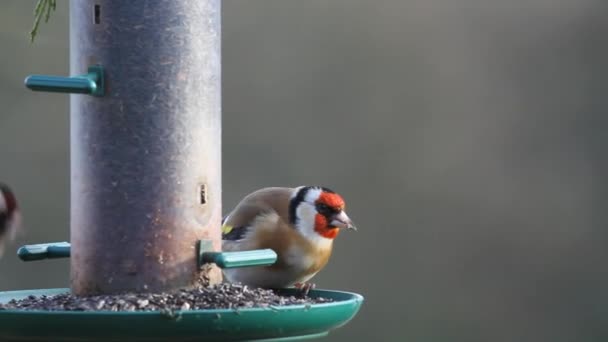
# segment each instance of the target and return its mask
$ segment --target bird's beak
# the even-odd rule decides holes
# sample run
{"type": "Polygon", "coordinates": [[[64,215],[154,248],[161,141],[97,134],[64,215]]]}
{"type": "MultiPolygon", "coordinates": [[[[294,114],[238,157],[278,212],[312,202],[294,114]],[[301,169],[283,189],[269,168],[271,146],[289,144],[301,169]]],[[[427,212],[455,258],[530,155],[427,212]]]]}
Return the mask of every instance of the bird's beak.
{"type": "Polygon", "coordinates": [[[347,215],[344,211],[342,211],[334,216],[333,216],[332,220],[330,224],[331,225],[342,229],[346,228],[347,229],[356,231],[357,229],[350,218],[347,215]]]}

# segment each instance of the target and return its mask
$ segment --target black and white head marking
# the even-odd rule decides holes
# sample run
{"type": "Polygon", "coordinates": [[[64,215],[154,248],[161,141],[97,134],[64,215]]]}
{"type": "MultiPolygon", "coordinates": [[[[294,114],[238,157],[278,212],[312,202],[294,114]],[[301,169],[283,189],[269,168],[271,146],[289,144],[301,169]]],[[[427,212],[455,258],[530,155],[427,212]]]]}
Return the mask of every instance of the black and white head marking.
{"type": "Polygon", "coordinates": [[[332,190],[324,187],[312,186],[301,186],[294,189],[289,206],[289,221],[303,236],[310,240],[318,242],[325,242],[329,243],[331,240],[323,237],[316,232],[315,231],[315,217],[318,212],[316,208],[316,202],[322,192],[335,193],[332,190]]]}

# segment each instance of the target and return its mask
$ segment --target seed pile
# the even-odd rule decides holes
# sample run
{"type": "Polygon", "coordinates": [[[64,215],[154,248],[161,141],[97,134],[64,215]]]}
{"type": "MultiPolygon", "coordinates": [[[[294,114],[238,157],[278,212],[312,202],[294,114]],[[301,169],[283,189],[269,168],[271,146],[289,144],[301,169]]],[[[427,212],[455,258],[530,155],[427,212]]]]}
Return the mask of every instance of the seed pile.
{"type": "Polygon", "coordinates": [[[248,308],[268,308],[272,309],[279,306],[292,305],[307,305],[331,302],[331,299],[318,297],[291,296],[281,295],[272,290],[257,288],[251,288],[245,285],[223,283],[218,285],[188,289],[183,289],[175,292],[157,293],[131,293],[116,295],[101,295],[86,297],[75,296],[70,294],[63,294],[52,296],[32,296],[19,300],[12,300],[5,304],[0,304],[0,310],[7,309],[66,311],[160,311],[171,316],[176,311],[206,309],[232,309],[236,310],[248,308]]]}

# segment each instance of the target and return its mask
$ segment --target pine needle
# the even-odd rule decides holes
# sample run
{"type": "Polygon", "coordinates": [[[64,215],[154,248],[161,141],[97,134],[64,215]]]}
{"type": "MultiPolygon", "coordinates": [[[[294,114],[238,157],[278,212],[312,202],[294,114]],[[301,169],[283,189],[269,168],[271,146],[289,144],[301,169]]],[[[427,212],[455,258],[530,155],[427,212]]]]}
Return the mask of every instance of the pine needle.
{"type": "Polygon", "coordinates": [[[50,18],[51,12],[56,10],[56,0],[38,0],[34,10],[34,23],[31,31],[30,32],[30,42],[33,43],[38,32],[39,25],[42,18],[44,16],[46,22],[48,22],[50,18]]]}

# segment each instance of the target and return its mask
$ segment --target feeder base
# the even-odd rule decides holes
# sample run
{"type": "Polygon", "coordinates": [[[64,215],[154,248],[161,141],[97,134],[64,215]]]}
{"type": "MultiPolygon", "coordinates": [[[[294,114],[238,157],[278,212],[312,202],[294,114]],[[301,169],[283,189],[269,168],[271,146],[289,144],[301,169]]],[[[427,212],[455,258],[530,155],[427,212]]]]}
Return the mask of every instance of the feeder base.
{"type": "MultiPolygon", "coordinates": [[[[181,311],[172,317],[168,317],[159,312],[65,311],[19,310],[0,310],[0,341],[47,341],[51,340],[90,341],[201,341],[235,341],[250,340],[273,341],[289,341],[322,337],[351,320],[358,311],[363,301],[363,296],[354,293],[324,290],[312,290],[309,295],[313,297],[332,298],[333,302],[320,304],[280,306],[269,308],[194,310],[181,311]]],[[[0,292],[0,304],[32,296],[50,296],[68,292],[70,289],[43,289],[0,292]]],[[[296,294],[298,290],[287,289],[282,292],[287,295],[296,294]]]]}

